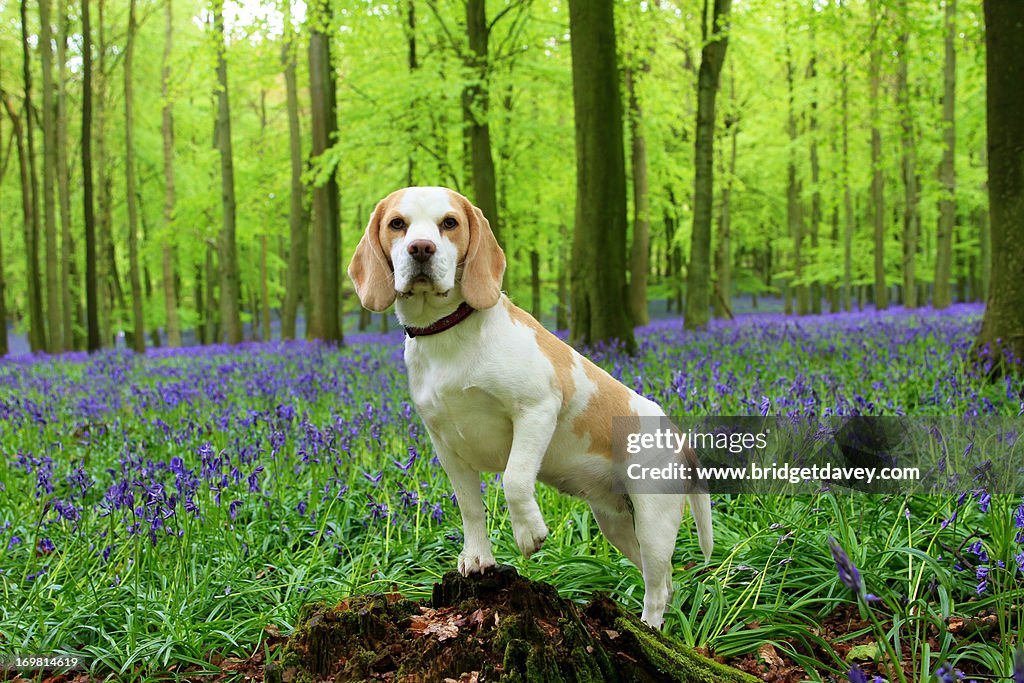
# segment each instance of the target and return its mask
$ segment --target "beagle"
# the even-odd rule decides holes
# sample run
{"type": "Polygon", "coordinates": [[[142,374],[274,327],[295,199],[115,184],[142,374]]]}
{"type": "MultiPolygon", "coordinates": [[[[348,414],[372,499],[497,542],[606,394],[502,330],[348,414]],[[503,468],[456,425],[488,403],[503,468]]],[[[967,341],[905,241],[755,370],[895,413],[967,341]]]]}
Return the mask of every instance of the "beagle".
{"type": "Polygon", "coordinates": [[[656,403],[632,391],[545,329],[533,317],[513,304],[500,290],[507,261],[482,212],[459,193],[440,187],[411,187],[394,192],[378,203],[355,251],[348,272],[362,305],[381,312],[395,302],[397,315],[407,333],[404,352],[412,398],[456,494],[464,528],[464,547],[457,562],[461,574],[483,573],[496,564],[486,528],[479,473],[500,471],[516,543],[526,558],[538,550],[549,533],[534,496],[537,479],[587,501],[603,534],[642,571],[645,587],[642,620],[658,629],[672,589],[672,557],[687,498],[695,518],[700,546],[707,559],[713,547],[710,498],[706,493],[624,493],[614,486],[617,456],[613,453],[612,417],[665,415],[656,403]]]}

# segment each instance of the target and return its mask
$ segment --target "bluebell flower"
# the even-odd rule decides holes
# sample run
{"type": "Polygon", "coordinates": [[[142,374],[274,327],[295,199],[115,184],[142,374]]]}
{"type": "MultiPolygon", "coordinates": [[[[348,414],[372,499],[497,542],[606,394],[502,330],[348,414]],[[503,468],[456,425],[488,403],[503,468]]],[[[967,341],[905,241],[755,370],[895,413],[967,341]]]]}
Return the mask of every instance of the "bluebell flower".
{"type": "Polygon", "coordinates": [[[829,535],[828,542],[836,567],[840,581],[858,596],[861,596],[863,591],[863,585],[861,576],[857,568],[844,550],[834,538],[829,535]]]}

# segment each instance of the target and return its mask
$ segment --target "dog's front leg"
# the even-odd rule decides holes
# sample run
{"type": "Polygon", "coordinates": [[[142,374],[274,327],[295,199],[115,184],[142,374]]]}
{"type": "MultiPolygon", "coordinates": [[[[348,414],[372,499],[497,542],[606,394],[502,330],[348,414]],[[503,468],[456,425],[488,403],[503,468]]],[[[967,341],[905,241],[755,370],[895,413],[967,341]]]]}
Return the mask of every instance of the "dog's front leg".
{"type": "Polygon", "coordinates": [[[476,573],[483,573],[496,564],[487,532],[485,514],[482,497],[480,474],[471,468],[461,459],[435,447],[438,441],[434,439],[435,448],[439,459],[454,488],[463,523],[464,537],[464,547],[459,556],[458,571],[464,576],[476,573]]]}
{"type": "Polygon", "coordinates": [[[510,453],[503,477],[503,485],[516,543],[525,557],[529,557],[540,548],[549,533],[535,498],[535,489],[537,476],[558,420],[559,402],[547,402],[523,409],[513,421],[513,439],[510,453]]]}

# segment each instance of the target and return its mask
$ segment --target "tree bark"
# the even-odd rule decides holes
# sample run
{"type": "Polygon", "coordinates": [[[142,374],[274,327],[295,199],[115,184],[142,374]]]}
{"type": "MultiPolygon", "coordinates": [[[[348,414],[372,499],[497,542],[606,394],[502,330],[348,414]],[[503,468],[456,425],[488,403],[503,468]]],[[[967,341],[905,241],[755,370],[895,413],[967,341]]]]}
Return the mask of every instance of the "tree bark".
{"type": "Polygon", "coordinates": [[[992,257],[990,288],[978,344],[987,347],[997,359],[1015,359],[1017,371],[1024,371],[1024,117],[1020,116],[1024,108],[1024,63],[1020,60],[1024,51],[1024,4],[1013,0],[984,0],[987,93],[986,98],[989,205],[992,257]]]}
{"type": "Polygon", "coordinates": [[[613,3],[609,0],[569,0],[577,171],[577,190],[571,273],[571,339],[573,344],[593,344],[599,342],[621,342],[629,353],[636,347],[629,313],[626,283],[626,244],[627,230],[625,165],[623,145],[622,105],[619,89],[613,3]]]}
{"type": "Polygon", "coordinates": [[[568,241],[567,227],[564,222],[559,224],[559,244],[557,254],[558,261],[557,272],[557,293],[558,301],[556,311],[556,329],[564,330],[569,328],[569,313],[568,309],[569,301],[568,282],[569,260],[566,245],[568,241]]]}
{"type": "Polygon", "coordinates": [[[646,325],[649,321],[647,290],[649,264],[650,228],[646,139],[643,130],[642,110],[636,91],[637,71],[646,71],[646,66],[642,64],[637,67],[628,67],[625,71],[625,81],[628,98],[634,214],[633,219],[633,236],[630,254],[630,307],[634,326],[646,325]]]}
{"type": "Polygon", "coordinates": [[[721,201],[718,222],[718,236],[715,262],[717,272],[715,310],[720,317],[733,318],[730,306],[732,290],[731,206],[731,190],[736,167],[738,122],[735,118],[727,116],[725,124],[730,143],[729,162],[722,161],[723,184],[721,194],[721,201]]]}
{"type": "Polygon", "coordinates": [[[205,307],[206,333],[205,344],[214,344],[221,340],[221,322],[218,315],[217,294],[214,284],[220,281],[223,287],[215,257],[220,253],[217,245],[211,242],[207,242],[205,263],[206,267],[206,303],[205,307]]]}
{"type": "Polygon", "coordinates": [[[943,152],[938,171],[942,193],[940,197],[936,250],[936,262],[933,306],[938,309],[946,308],[951,304],[952,246],[956,217],[956,196],[955,150],[956,134],[955,120],[956,80],[956,0],[945,0],[945,50],[943,112],[943,152]]]}
{"type": "Polygon", "coordinates": [[[536,249],[532,249],[529,254],[530,260],[531,305],[530,311],[534,318],[540,320],[542,314],[541,307],[540,253],[536,249]]]}
{"type": "Polygon", "coordinates": [[[884,182],[881,154],[881,132],[879,126],[879,95],[882,45],[878,34],[881,24],[878,15],[878,5],[881,0],[872,0],[871,5],[872,23],[875,33],[872,43],[869,68],[870,76],[871,157],[872,167],[871,193],[873,210],[874,240],[874,298],[876,310],[885,310],[888,306],[888,292],[886,284],[885,257],[886,228],[885,221],[884,182]]]}
{"type": "Polygon", "coordinates": [[[694,215],[689,267],[687,273],[687,290],[684,329],[697,329],[705,327],[708,321],[710,300],[710,252],[713,193],[713,150],[715,130],[715,108],[718,85],[728,43],[728,17],[732,0],[705,0],[705,18],[708,1],[713,3],[712,26],[703,26],[704,42],[698,76],[697,111],[695,145],[694,215]]]}
{"type": "Polygon", "coordinates": [[[804,227],[804,211],[801,199],[802,191],[802,183],[798,176],[796,164],[797,144],[797,120],[795,98],[795,66],[792,60],[790,46],[786,44],[786,65],[788,97],[787,132],[790,143],[787,167],[787,224],[793,243],[794,283],[791,290],[795,296],[797,315],[808,315],[810,308],[810,304],[807,285],[802,282],[804,261],[803,253],[804,227]]]}
{"type": "Polygon", "coordinates": [[[24,238],[27,265],[26,272],[28,277],[27,290],[30,323],[29,340],[32,352],[47,350],[47,322],[44,316],[41,278],[38,249],[39,233],[39,193],[35,161],[34,126],[31,119],[33,110],[32,99],[31,63],[26,0],[20,2],[20,15],[22,30],[22,44],[24,99],[24,126],[26,145],[28,181],[24,186],[30,189],[28,211],[25,215],[24,238]]]}
{"type": "Polygon", "coordinates": [[[124,61],[125,135],[125,164],[126,204],[128,219],[128,231],[127,240],[129,256],[129,279],[132,302],[132,314],[133,324],[131,344],[136,353],[145,353],[145,332],[143,310],[143,301],[138,254],[138,226],[133,129],[133,112],[132,67],[136,26],[135,11],[136,5],[135,0],[129,0],[129,14],[124,61]]]}
{"type": "Polygon", "coordinates": [[[842,308],[847,312],[851,312],[853,307],[852,270],[852,247],[854,227],[854,212],[849,164],[849,99],[848,66],[844,65],[842,69],[841,88],[842,110],[842,159],[844,224],[843,239],[843,265],[842,308]]]}
{"type": "Polygon", "coordinates": [[[469,51],[466,56],[466,65],[473,81],[465,87],[462,97],[466,144],[469,149],[474,202],[487,218],[496,238],[502,243],[502,226],[497,197],[497,189],[489,123],[489,57],[488,53],[489,31],[486,15],[486,0],[466,0],[466,20],[469,51]]]}
{"type": "MultiPolygon", "coordinates": [[[[419,67],[417,53],[416,28],[417,24],[415,11],[416,5],[415,0],[407,0],[406,25],[405,30],[408,58],[408,66],[410,74],[415,73],[419,67]]],[[[407,161],[407,186],[414,186],[416,182],[414,146],[410,145],[407,161]]],[[[410,140],[418,140],[419,115],[410,117],[408,131],[410,140]]],[[[360,312],[367,310],[360,306],[360,312]]],[[[417,105],[414,101],[413,108],[417,105]]]]}
{"type": "Polygon", "coordinates": [[[38,46],[42,64],[42,97],[43,159],[43,212],[46,261],[45,265],[47,332],[47,349],[51,354],[62,351],[63,337],[57,235],[56,221],[55,186],[57,159],[57,135],[55,118],[56,102],[53,78],[53,39],[50,15],[50,0],[39,0],[40,28],[38,46]]]}
{"type": "MultiPolygon", "coordinates": [[[[3,103],[11,121],[13,130],[12,144],[16,145],[18,154],[23,218],[23,229],[26,236],[30,234],[33,209],[32,205],[31,186],[28,154],[26,149],[25,132],[21,122],[21,118],[9,96],[6,92],[1,92],[3,99],[3,103]]],[[[2,345],[2,355],[6,355],[8,348],[3,267],[4,261],[0,257],[0,309],[5,313],[0,320],[0,343],[2,345]]],[[[29,313],[31,315],[31,306],[29,313]]]]}
{"type": "Polygon", "coordinates": [[[162,281],[165,301],[166,330],[169,346],[175,347],[181,346],[181,334],[178,316],[174,260],[174,228],[173,223],[175,203],[174,162],[174,132],[173,105],[170,89],[170,62],[173,42],[173,27],[172,0],[165,0],[164,6],[165,26],[165,40],[162,60],[161,77],[161,91],[163,102],[161,127],[163,148],[164,193],[163,224],[164,232],[161,251],[162,281]]]}
{"type": "Polygon", "coordinates": [[[291,25],[290,0],[286,0],[286,18],[284,26],[286,38],[282,47],[282,59],[286,91],[286,103],[289,134],[290,166],[289,241],[285,294],[283,305],[281,324],[282,339],[294,339],[296,335],[296,321],[299,302],[307,304],[306,317],[309,318],[308,297],[304,295],[309,277],[308,262],[307,230],[303,207],[304,187],[302,181],[303,164],[296,70],[296,37],[291,25]]]}
{"type": "Polygon", "coordinates": [[[261,330],[261,341],[270,341],[271,337],[271,330],[270,328],[271,318],[269,288],[269,277],[267,265],[267,238],[266,234],[260,234],[260,289],[261,307],[262,311],[260,316],[262,325],[261,330]]]}
{"type": "Polygon", "coordinates": [[[79,291],[78,273],[76,266],[74,241],[72,237],[70,183],[68,163],[68,127],[67,94],[68,72],[66,56],[69,25],[68,0],[59,0],[57,52],[58,76],[57,103],[57,143],[56,174],[61,223],[61,270],[60,274],[62,301],[62,347],[65,352],[81,346],[75,335],[76,323],[82,324],[82,313],[78,295],[79,291]]]}
{"type": "MultiPolygon", "coordinates": [[[[343,341],[339,309],[340,217],[340,202],[336,172],[333,168],[325,182],[313,189],[313,220],[310,244],[310,291],[311,309],[307,329],[308,337],[339,344],[343,341]]],[[[308,50],[312,120],[312,156],[319,157],[331,146],[337,133],[335,84],[330,45],[331,12],[329,3],[324,0],[313,0],[309,6],[310,42],[308,50]]]]}
{"type": "MultiPolygon", "coordinates": [[[[898,61],[896,85],[897,89],[897,104],[900,116],[902,156],[901,165],[905,194],[903,224],[903,303],[906,308],[917,308],[916,254],[920,229],[919,202],[919,180],[917,174],[913,112],[911,108],[908,78],[908,47],[909,35],[905,30],[900,33],[897,41],[898,61]]],[[[901,1],[901,21],[906,24],[909,20],[907,13],[906,0],[901,1]]]]}
{"type": "MultiPolygon", "coordinates": [[[[822,207],[820,185],[820,167],[818,151],[818,112],[817,89],[817,67],[816,56],[812,56],[809,61],[807,72],[807,76],[814,88],[809,111],[808,119],[810,168],[812,189],[809,228],[809,235],[812,258],[819,263],[820,226],[822,218],[822,207]]],[[[810,301],[810,313],[819,315],[822,311],[822,289],[820,280],[815,276],[809,287],[810,301]]],[[[817,273],[817,269],[812,266],[812,270],[817,273]]]]}
{"type": "Polygon", "coordinates": [[[220,253],[221,305],[221,320],[228,345],[243,342],[243,332],[239,308],[239,280],[236,243],[236,207],[230,113],[226,58],[226,48],[222,10],[223,0],[214,0],[214,22],[217,39],[218,116],[217,120],[218,142],[221,164],[222,229],[219,242],[220,253]]]}
{"type": "MultiPolygon", "coordinates": [[[[98,165],[99,189],[97,195],[99,214],[97,225],[98,235],[100,274],[100,285],[102,289],[100,321],[101,334],[106,334],[108,345],[116,344],[113,327],[115,312],[122,312],[126,309],[117,263],[115,245],[112,234],[112,177],[110,173],[111,166],[107,149],[107,82],[106,60],[107,46],[104,14],[105,0],[97,0],[98,18],[98,65],[99,85],[96,99],[97,107],[97,129],[96,142],[98,165]]],[[[120,313],[116,325],[121,326],[120,313]]]]}
{"type": "Polygon", "coordinates": [[[81,0],[83,51],[82,119],[81,128],[81,151],[83,182],[83,220],[85,236],[86,300],[86,347],[89,352],[99,351],[101,344],[98,312],[97,259],[93,188],[92,155],[92,50],[89,0],[81,0]]]}
{"type": "Polygon", "coordinates": [[[553,585],[523,579],[509,566],[499,566],[482,576],[463,577],[452,570],[433,586],[431,599],[416,603],[396,593],[356,595],[335,606],[311,602],[302,608],[292,637],[277,659],[264,669],[267,683],[301,680],[329,680],[412,679],[437,681],[466,679],[468,671],[476,672],[483,681],[601,681],[612,683],[659,681],[665,683],[755,683],[758,679],[706,657],[642,623],[639,618],[605,596],[597,596],[584,607],[558,595],[553,585]],[[439,626],[457,632],[451,637],[433,635],[439,626]],[[389,653],[384,659],[377,652],[389,653]]]}

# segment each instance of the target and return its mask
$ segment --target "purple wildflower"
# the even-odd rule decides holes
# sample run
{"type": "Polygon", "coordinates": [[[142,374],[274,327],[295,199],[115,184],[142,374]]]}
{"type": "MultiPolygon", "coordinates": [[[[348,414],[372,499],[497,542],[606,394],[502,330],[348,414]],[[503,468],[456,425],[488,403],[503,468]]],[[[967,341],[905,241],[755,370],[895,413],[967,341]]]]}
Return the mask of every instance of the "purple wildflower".
{"type": "Polygon", "coordinates": [[[862,579],[858,570],[846,552],[833,537],[829,536],[828,542],[836,567],[840,581],[858,596],[862,596],[863,588],[862,579]]]}
{"type": "Polygon", "coordinates": [[[848,680],[852,683],[868,683],[867,676],[859,666],[858,664],[854,663],[847,674],[848,680]]]}
{"type": "Polygon", "coordinates": [[[939,683],[955,683],[958,681],[962,681],[966,678],[963,673],[957,669],[948,665],[942,665],[936,672],[936,678],[939,683]]]}

